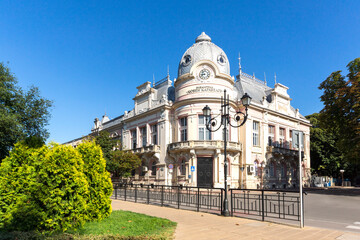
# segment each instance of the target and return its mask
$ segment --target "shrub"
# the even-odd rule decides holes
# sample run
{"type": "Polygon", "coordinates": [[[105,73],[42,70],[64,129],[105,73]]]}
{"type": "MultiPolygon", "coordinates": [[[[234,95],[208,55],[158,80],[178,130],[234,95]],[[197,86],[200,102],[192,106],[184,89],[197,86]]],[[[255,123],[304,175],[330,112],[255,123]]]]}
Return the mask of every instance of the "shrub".
{"type": "Polygon", "coordinates": [[[37,230],[38,231],[64,231],[70,228],[75,228],[84,224],[86,219],[87,209],[88,183],[86,175],[83,173],[84,169],[84,163],[79,152],[74,149],[70,146],[57,145],[45,146],[38,148],[30,148],[22,143],[18,143],[11,152],[9,157],[5,158],[0,167],[0,228],[10,231],[16,230],[21,231],[37,230]]]}
{"type": "Polygon", "coordinates": [[[110,177],[110,173],[106,171],[106,160],[104,159],[101,147],[93,141],[86,141],[78,146],[76,149],[81,155],[84,162],[84,172],[87,178],[89,185],[88,208],[87,215],[89,218],[89,220],[100,220],[104,218],[109,216],[111,212],[111,201],[110,197],[113,191],[112,184],[110,177]]]}

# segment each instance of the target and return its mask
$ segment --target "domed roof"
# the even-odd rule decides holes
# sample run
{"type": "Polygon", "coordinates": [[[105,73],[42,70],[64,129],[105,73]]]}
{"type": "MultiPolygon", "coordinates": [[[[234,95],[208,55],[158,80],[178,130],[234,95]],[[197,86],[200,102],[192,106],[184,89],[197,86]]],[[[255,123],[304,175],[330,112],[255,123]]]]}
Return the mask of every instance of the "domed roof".
{"type": "Polygon", "coordinates": [[[218,67],[221,73],[230,74],[230,68],[228,59],[224,51],[218,46],[211,42],[211,38],[203,32],[196,39],[194,44],[188,49],[187,49],[179,63],[178,72],[178,77],[185,74],[190,72],[191,67],[198,62],[202,60],[209,60],[215,63],[218,67]]]}

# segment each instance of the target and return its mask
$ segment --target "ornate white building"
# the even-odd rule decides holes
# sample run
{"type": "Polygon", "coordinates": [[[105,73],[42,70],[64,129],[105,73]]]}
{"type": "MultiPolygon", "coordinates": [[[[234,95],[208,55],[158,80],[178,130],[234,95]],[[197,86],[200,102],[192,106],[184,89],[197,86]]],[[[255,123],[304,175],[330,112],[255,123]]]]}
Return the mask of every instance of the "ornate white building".
{"type": "MultiPolygon", "coordinates": [[[[229,127],[227,148],[229,164],[228,169],[228,183],[230,187],[253,188],[287,188],[298,186],[298,150],[292,147],[292,130],[299,130],[305,133],[302,161],[304,184],[308,184],[310,177],[310,123],[295,109],[290,105],[291,99],[287,92],[288,88],[280,83],[275,84],[274,88],[269,87],[265,82],[243,72],[239,63],[239,72],[235,79],[230,74],[229,60],[223,50],[212,42],[208,35],[202,33],[191,47],[185,51],[179,63],[177,79],[172,83],[169,76],[155,83],[146,82],[137,87],[138,91],[133,99],[135,104],[133,110],[111,120],[105,115],[100,122],[96,117],[91,135],[103,130],[108,131],[113,137],[121,140],[123,148],[138,153],[142,160],[142,166],[134,172],[132,181],[136,182],[162,184],[179,184],[191,186],[214,187],[224,187],[224,145],[222,128],[216,132],[208,132],[202,110],[208,104],[214,114],[220,113],[220,98],[225,90],[230,94],[231,115],[238,111],[245,111],[240,99],[246,92],[253,98],[248,109],[248,118],[245,124],[239,128],[229,127]]],[[[66,143],[75,146],[80,142],[81,138],[66,143]]]]}

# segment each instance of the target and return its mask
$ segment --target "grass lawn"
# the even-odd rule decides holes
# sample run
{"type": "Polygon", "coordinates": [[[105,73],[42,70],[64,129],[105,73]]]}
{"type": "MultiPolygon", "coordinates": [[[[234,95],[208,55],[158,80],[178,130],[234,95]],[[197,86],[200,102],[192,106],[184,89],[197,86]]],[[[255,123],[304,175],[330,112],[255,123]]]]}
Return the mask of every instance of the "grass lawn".
{"type": "Polygon", "coordinates": [[[139,237],[139,239],[172,239],[174,231],[175,231],[176,223],[166,219],[158,218],[149,216],[142,214],[135,213],[127,211],[113,211],[109,218],[105,219],[100,222],[90,222],[85,224],[83,228],[75,232],[68,232],[80,238],[81,239],[85,237],[86,238],[91,236],[108,235],[109,239],[113,239],[112,236],[118,236],[131,237],[139,237]]]}
{"type": "MultiPolygon", "coordinates": [[[[176,227],[176,223],[169,220],[126,211],[113,211],[109,217],[99,222],[89,222],[84,225],[83,228],[76,231],[68,231],[64,233],[54,235],[50,237],[46,237],[45,239],[60,240],[83,239],[94,240],[105,240],[103,239],[111,240],[135,240],[154,239],[158,240],[163,239],[173,239],[174,232],[176,227]]],[[[8,233],[7,236],[0,234],[0,239],[44,239],[44,236],[27,236],[28,233],[20,232],[15,233],[8,233]]]]}

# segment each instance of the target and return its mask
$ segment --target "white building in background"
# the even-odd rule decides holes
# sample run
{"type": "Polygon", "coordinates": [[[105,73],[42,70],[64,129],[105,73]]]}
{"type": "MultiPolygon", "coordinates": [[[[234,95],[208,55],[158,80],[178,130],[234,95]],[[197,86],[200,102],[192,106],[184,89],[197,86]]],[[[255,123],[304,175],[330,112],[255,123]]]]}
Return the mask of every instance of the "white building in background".
{"type": "MultiPolygon", "coordinates": [[[[230,94],[231,116],[236,111],[244,111],[240,99],[246,92],[253,98],[248,110],[248,120],[241,128],[229,127],[227,148],[229,164],[228,169],[228,184],[234,188],[260,188],[263,183],[264,188],[290,188],[298,185],[298,150],[292,147],[292,131],[297,129],[305,133],[302,163],[304,184],[309,184],[310,174],[310,123],[290,103],[291,99],[287,92],[288,88],[278,82],[272,89],[265,82],[243,72],[240,65],[238,74],[235,78],[230,75],[229,59],[223,50],[212,42],[208,35],[202,33],[191,47],[185,51],[179,63],[177,79],[172,82],[169,76],[155,83],[146,82],[137,87],[137,92],[134,98],[134,109],[111,120],[105,115],[100,122],[96,117],[91,135],[106,129],[113,137],[121,140],[123,148],[139,154],[142,160],[142,166],[135,171],[131,180],[138,183],[173,184],[207,187],[224,187],[224,145],[222,128],[216,132],[208,132],[202,111],[205,105],[209,105],[213,114],[220,113],[220,98],[225,90],[230,94]]],[[[75,146],[82,140],[80,138],[67,143],[75,146]]]]}

